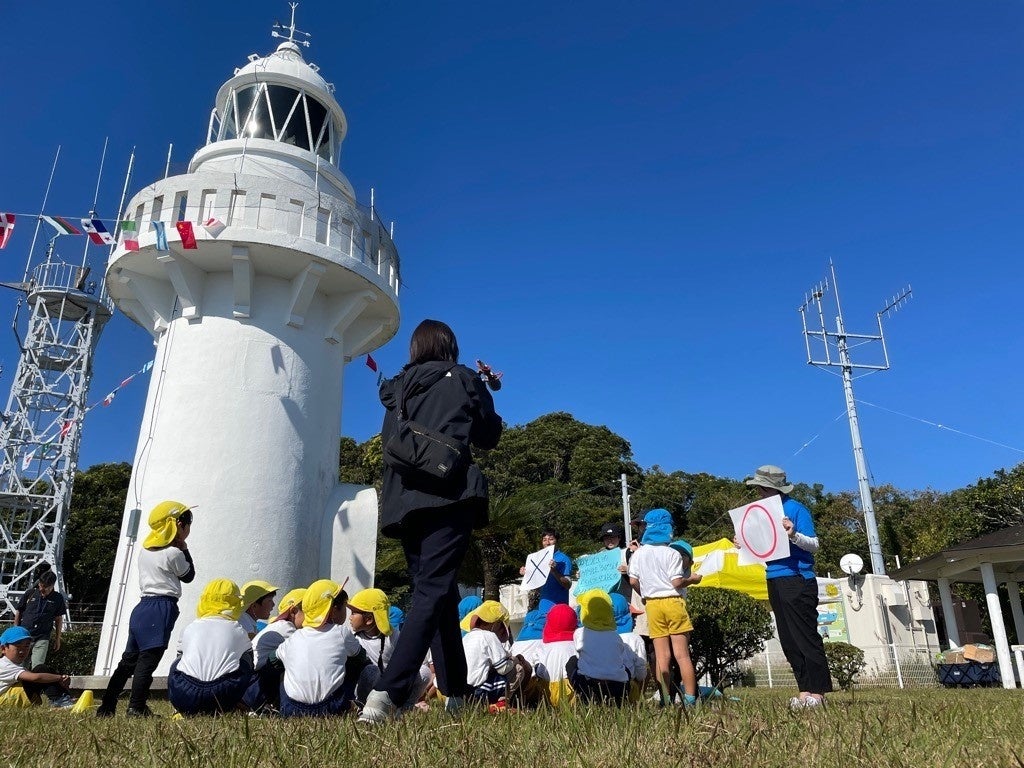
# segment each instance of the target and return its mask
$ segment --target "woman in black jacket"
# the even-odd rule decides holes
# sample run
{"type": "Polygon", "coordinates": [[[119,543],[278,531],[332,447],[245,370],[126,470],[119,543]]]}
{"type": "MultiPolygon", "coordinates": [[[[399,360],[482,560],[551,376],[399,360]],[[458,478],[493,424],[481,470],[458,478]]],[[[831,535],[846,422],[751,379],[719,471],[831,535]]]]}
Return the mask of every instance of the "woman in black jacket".
{"type": "MultiPolygon", "coordinates": [[[[488,523],[488,500],[486,480],[477,465],[471,462],[447,482],[411,474],[399,475],[385,462],[382,495],[382,533],[402,541],[413,588],[412,602],[391,660],[365,705],[359,722],[377,723],[390,717],[405,704],[418,680],[418,671],[430,648],[439,690],[449,698],[450,708],[458,707],[465,692],[467,669],[458,620],[457,574],[469,546],[473,530],[488,523]]],[[[489,450],[497,445],[503,425],[495,411],[492,397],[477,373],[458,363],[458,344],[450,327],[440,321],[425,320],[415,329],[410,342],[410,361],[397,376],[382,383],[379,397],[387,409],[381,433],[384,446],[396,431],[399,406],[404,399],[407,418],[460,444],[489,450]]]]}

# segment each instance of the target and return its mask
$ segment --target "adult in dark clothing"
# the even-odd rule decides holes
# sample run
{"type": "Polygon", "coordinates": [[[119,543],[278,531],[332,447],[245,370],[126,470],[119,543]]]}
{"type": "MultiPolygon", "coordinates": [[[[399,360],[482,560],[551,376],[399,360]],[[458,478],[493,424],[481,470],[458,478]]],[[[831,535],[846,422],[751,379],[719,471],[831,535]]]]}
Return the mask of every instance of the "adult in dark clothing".
{"type": "MultiPolygon", "coordinates": [[[[472,530],[488,524],[488,498],[486,481],[479,467],[471,461],[463,472],[447,482],[398,474],[385,463],[382,494],[382,533],[401,541],[407,560],[413,589],[412,602],[391,660],[366,702],[359,722],[374,723],[389,719],[405,704],[418,681],[419,668],[430,648],[438,686],[454,709],[466,693],[467,668],[458,617],[457,573],[471,541],[472,530]]],[[[442,322],[426,319],[414,331],[410,344],[410,361],[397,376],[382,383],[379,396],[386,409],[382,430],[384,445],[395,432],[400,401],[405,400],[406,417],[467,447],[495,448],[503,429],[491,396],[478,373],[458,364],[458,345],[452,330],[442,322]]]]}
{"type": "Polygon", "coordinates": [[[29,632],[33,641],[31,656],[26,668],[31,670],[46,663],[51,637],[56,629],[53,641],[53,650],[60,651],[64,615],[66,611],[66,600],[55,588],[57,577],[53,570],[47,570],[40,575],[36,587],[24,593],[16,607],[14,625],[26,628],[29,632]]]}

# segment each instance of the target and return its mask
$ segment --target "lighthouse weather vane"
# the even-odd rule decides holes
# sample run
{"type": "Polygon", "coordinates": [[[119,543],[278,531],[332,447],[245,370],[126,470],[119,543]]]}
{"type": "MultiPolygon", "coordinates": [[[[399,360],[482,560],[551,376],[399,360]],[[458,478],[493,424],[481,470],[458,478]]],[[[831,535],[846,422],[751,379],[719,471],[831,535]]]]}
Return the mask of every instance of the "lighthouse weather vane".
{"type": "Polygon", "coordinates": [[[297,29],[295,23],[295,11],[298,5],[297,1],[289,4],[291,11],[291,18],[290,25],[284,26],[279,22],[275,22],[272,33],[272,38],[285,38],[285,36],[280,30],[288,30],[286,41],[307,47],[311,46],[308,38],[310,38],[311,34],[297,29]],[[296,34],[304,36],[307,39],[301,40],[295,39],[296,34]]]}

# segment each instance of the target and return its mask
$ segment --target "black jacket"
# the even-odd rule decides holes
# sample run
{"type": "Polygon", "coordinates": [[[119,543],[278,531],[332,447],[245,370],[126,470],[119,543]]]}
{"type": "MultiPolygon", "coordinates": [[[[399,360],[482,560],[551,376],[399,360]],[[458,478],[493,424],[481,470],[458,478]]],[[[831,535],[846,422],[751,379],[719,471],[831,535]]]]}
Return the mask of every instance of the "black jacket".
{"type": "MultiPolygon", "coordinates": [[[[502,429],[502,421],[495,411],[492,397],[478,375],[465,366],[446,362],[433,361],[407,367],[395,377],[384,381],[380,388],[380,398],[386,409],[381,438],[385,444],[396,428],[399,401],[405,385],[408,418],[463,443],[489,450],[497,445],[502,429]]],[[[392,537],[399,536],[402,522],[408,514],[416,510],[441,507],[474,499],[479,501],[474,527],[487,525],[487,481],[476,464],[470,463],[465,476],[450,484],[438,485],[427,480],[415,481],[399,476],[385,463],[383,474],[382,505],[382,533],[392,537]]]]}

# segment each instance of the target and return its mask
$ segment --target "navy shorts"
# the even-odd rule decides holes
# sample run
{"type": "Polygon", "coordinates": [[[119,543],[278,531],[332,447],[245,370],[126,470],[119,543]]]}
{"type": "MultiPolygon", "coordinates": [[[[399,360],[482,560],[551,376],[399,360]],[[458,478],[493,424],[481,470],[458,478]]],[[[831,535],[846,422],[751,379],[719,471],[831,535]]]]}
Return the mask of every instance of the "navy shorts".
{"type": "Polygon", "coordinates": [[[243,665],[238,670],[211,681],[201,681],[177,670],[178,662],[172,664],[168,680],[168,698],[177,711],[186,715],[224,713],[234,711],[241,701],[252,679],[251,669],[243,665]]]}
{"type": "Polygon", "coordinates": [[[322,702],[308,704],[296,701],[289,697],[282,682],[280,690],[280,716],[285,717],[321,717],[339,715],[348,711],[352,704],[354,689],[354,684],[347,680],[342,685],[322,702]]]}
{"type": "Polygon", "coordinates": [[[144,596],[132,611],[129,621],[129,635],[126,652],[137,652],[155,649],[164,649],[168,647],[171,633],[179,614],[177,599],[169,596],[144,596]]]}

